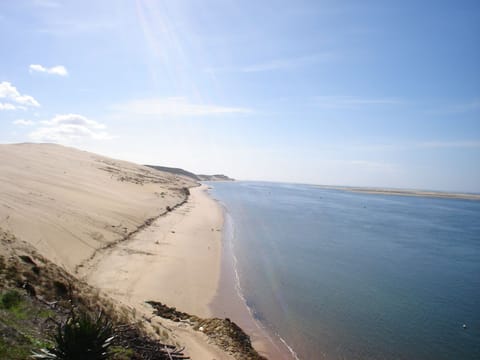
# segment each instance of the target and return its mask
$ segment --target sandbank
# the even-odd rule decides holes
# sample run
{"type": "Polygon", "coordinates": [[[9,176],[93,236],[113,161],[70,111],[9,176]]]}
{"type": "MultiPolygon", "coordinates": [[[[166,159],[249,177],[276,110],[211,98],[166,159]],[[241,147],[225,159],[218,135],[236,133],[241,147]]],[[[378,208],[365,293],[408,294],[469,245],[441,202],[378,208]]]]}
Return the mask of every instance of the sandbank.
{"type": "Polygon", "coordinates": [[[362,193],[382,195],[407,196],[418,197],[443,198],[446,199],[454,199],[473,200],[480,201],[480,194],[436,191],[403,189],[378,188],[362,187],[336,186],[326,186],[322,185],[317,187],[329,189],[346,191],[358,193],[362,193]]]}

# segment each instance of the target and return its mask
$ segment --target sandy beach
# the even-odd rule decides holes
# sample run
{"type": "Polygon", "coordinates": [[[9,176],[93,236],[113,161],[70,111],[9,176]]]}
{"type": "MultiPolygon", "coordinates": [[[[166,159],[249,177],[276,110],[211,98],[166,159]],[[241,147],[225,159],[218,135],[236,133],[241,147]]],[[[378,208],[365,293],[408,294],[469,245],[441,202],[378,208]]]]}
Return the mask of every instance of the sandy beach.
{"type": "MultiPolygon", "coordinates": [[[[222,213],[218,204],[207,195],[205,186],[190,188],[190,196],[186,203],[156,220],[149,226],[130,239],[108,250],[90,261],[81,269],[80,274],[86,281],[123,304],[135,309],[146,318],[151,318],[152,308],[145,301],[158,301],[183,311],[203,317],[212,317],[210,305],[217,292],[219,281],[222,250],[221,242],[223,221],[222,213]]],[[[175,339],[186,345],[187,351],[193,358],[206,359],[230,359],[231,357],[209,343],[204,335],[198,332],[191,331],[169,321],[162,321],[161,326],[175,330],[175,339]]]]}
{"type": "Polygon", "coordinates": [[[216,293],[220,274],[222,214],[216,203],[205,193],[205,186],[192,188],[188,202],[171,212],[159,218],[130,240],[122,243],[88,263],[80,272],[80,276],[84,278],[90,283],[130,306],[139,306],[147,300],[157,300],[186,312],[203,317],[211,316],[209,305],[216,293]]]}

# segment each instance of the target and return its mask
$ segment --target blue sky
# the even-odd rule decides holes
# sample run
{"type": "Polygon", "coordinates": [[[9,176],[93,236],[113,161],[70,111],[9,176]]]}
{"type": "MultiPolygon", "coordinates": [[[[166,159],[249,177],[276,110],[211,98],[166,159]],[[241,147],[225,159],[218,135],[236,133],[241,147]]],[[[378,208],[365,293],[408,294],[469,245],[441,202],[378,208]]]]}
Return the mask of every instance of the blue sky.
{"type": "Polygon", "coordinates": [[[480,192],[480,3],[476,1],[249,1],[230,0],[108,1],[16,0],[0,2],[0,143],[56,142],[135,162],[176,166],[200,173],[224,173],[240,179],[267,180],[337,185],[378,186],[480,192]]]}

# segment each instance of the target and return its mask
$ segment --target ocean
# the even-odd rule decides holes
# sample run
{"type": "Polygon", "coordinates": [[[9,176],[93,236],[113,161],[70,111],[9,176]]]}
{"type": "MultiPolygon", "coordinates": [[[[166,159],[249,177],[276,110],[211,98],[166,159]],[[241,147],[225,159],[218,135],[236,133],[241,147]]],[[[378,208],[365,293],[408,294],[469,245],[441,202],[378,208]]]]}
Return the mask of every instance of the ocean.
{"type": "Polygon", "coordinates": [[[224,242],[228,243],[238,279],[238,289],[244,302],[254,316],[269,332],[290,346],[299,359],[459,359],[480,359],[480,201],[356,193],[307,185],[255,182],[209,182],[210,194],[223,205],[226,215],[224,242]]]}

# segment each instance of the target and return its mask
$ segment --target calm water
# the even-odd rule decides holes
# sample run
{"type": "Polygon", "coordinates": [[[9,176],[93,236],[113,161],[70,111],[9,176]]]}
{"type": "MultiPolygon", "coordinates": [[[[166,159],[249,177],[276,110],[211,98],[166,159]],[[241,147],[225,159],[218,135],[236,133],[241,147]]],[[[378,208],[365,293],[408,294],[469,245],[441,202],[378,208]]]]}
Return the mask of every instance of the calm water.
{"type": "Polygon", "coordinates": [[[301,359],[480,359],[480,202],[459,200],[362,194],[317,188],[313,186],[248,182],[210,183],[212,195],[224,205],[232,222],[233,233],[230,239],[234,248],[242,292],[249,306],[261,322],[291,345],[301,359]]]}

